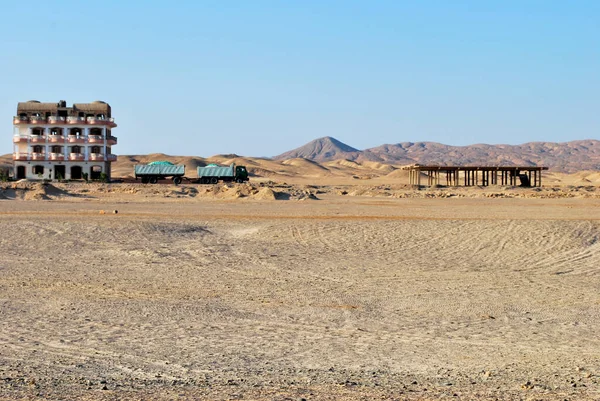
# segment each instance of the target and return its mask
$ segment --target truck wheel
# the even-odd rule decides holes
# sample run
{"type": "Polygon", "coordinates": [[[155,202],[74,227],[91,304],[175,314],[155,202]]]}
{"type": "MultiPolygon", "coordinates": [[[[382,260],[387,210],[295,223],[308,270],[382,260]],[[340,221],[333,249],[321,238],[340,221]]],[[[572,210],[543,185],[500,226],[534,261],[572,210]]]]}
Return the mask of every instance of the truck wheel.
{"type": "Polygon", "coordinates": [[[204,177],[203,178],[202,177],[200,181],[201,183],[202,184],[209,184],[209,179],[204,177]]]}
{"type": "Polygon", "coordinates": [[[150,183],[152,184],[156,184],[158,182],[158,178],[156,177],[151,177],[149,180],[150,183]]]}
{"type": "Polygon", "coordinates": [[[173,177],[173,181],[174,185],[178,185],[181,184],[182,180],[182,178],[178,176],[177,177],[173,177]]]}
{"type": "Polygon", "coordinates": [[[143,177],[142,176],[141,181],[143,184],[147,184],[149,181],[148,177],[143,177]]]}
{"type": "Polygon", "coordinates": [[[212,184],[216,184],[218,183],[218,179],[216,177],[212,177],[210,180],[210,181],[212,184]]]}

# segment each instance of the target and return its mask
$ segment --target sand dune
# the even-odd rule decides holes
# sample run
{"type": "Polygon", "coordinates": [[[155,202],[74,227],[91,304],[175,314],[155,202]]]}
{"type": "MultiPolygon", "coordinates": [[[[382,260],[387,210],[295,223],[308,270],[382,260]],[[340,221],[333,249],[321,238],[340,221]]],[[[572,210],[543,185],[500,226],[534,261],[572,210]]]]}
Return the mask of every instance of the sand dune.
{"type": "MultiPolygon", "coordinates": [[[[401,165],[367,161],[353,161],[342,159],[320,163],[308,159],[298,158],[277,161],[269,159],[223,155],[206,158],[194,157],[176,157],[160,154],[142,156],[120,156],[118,162],[113,165],[114,177],[121,177],[132,176],[133,166],[136,162],[141,163],[158,160],[165,160],[186,165],[186,174],[191,177],[196,177],[195,167],[213,163],[227,165],[234,163],[247,166],[254,180],[271,180],[282,182],[321,185],[334,185],[363,184],[364,180],[380,184],[386,182],[398,184],[409,184],[408,175],[401,165]]],[[[551,185],[600,185],[600,173],[592,171],[583,171],[570,174],[549,171],[544,173],[544,184],[551,185]]]]}
{"type": "MultiPolygon", "coordinates": [[[[133,176],[133,168],[135,164],[161,160],[166,160],[178,164],[186,164],[186,176],[196,178],[196,168],[211,163],[226,165],[233,163],[247,166],[252,178],[258,181],[270,180],[281,182],[322,185],[333,185],[362,184],[362,181],[371,181],[375,183],[409,183],[408,176],[400,164],[391,164],[369,161],[353,161],[341,159],[321,163],[303,158],[295,158],[276,161],[271,159],[261,158],[243,157],[235,155],[218,155],[206,158],[191,156],[173,156],[162,154],[151,154],[147,155],[120,155],[112,167],[112,174],[114,178],[124,178],[133,176]]],[[[550,170],[544,173],[544,184],[549,185],[581,186],[586,185],[600,185],[600,173],[596,171],[581,171],[569,174],[550,170]]],[[[12,166],[11,155],[5,155],[0,158],[0,166],[12,166]]]]}

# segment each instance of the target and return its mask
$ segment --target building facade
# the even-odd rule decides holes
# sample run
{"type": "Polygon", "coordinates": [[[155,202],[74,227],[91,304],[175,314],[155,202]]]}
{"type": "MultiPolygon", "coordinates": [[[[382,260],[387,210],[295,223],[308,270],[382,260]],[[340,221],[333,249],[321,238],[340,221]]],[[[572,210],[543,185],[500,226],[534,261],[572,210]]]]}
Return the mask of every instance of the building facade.
{"type": "Polygon", "coordinates": [[[43,103],[34,100],[18,103],[17,114],[14,118],[13,148],[14,178],[19,179],[83,179],[86,175],[90,179],[111,178],[111,162],[116,161],[116,156],[112,152],[112,146],[117,145],[117,138],[112,135],[112,129],[117,126],[112,118],[110,105],[102,101],[96,101],[89,103],[78,103],[68,107],[65,101],[54,103],[43,103]]]}

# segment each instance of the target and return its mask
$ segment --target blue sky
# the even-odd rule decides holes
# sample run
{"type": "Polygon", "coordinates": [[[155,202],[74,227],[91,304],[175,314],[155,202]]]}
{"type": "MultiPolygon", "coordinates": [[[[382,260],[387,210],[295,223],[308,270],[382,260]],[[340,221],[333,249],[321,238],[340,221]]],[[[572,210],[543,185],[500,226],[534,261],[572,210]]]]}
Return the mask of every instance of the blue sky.
{"type": "Polygon", "coordinates": [[[3,2],[0,18],[0,117],[5,135],[0,144],[0,154],[12,152],[12,120],[18,100],[85,102],[100,99],[110,103],[119,126],[114,132],[120,141],[113,151],[118,154],[156,153],[207,156],[222,153],[234,153],[250,156],[273,156],[325,135],[362,149],[387,143],[433,141],[449,144],[551,142],[600,138],[600,1],[477,0],[369,1],[337,0],[224,1],[118,1],[88,2],[59,0],[53,1],[3,2]]]}

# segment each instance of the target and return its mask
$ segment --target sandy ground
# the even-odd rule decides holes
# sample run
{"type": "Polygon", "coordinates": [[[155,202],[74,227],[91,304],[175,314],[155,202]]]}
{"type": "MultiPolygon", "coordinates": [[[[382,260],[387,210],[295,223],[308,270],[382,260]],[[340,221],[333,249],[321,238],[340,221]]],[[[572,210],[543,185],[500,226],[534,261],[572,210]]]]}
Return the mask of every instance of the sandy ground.
{"type": "Polygon", "coordinates": [[[433,189],[418,191],[394,186],[349,186],[329,187],[266,185],[224,187],[60,184],[44,187],[37,183],[2,187],[0,194],[0,399],[186,399],[303,400],[405,399],[600,400],[600,190],[596,187],[543,188],[433,189]]]}

